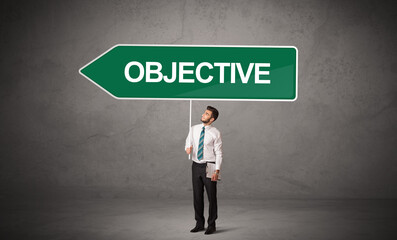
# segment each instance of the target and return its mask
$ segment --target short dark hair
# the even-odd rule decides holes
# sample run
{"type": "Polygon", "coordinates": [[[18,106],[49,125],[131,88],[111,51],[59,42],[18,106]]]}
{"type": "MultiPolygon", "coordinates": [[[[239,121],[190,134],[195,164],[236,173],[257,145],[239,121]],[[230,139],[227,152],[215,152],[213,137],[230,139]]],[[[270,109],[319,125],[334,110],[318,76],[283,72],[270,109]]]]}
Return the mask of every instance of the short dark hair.
{"type": "Polygon", "coordinates": [[[207,106],[207,110],[211,111],[212,113],[211,118],[214,118],[214,121],[218,118],[219,114],[218,110],[215,108],[211,106],[207,106]]]}

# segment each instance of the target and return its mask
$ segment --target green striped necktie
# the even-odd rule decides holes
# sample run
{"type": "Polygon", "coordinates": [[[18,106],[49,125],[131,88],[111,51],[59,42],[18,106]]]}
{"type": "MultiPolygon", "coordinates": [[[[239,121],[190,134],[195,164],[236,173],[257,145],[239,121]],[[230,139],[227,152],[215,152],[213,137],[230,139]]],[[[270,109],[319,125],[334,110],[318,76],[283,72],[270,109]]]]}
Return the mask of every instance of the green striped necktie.
{"type": "Polygon", "coordinates": [[[202,160],[203,158],[204,143],[205,127],[206,126],[203,126],[200,136],[199,144],[198,153],[198,160],[202,160]]]}

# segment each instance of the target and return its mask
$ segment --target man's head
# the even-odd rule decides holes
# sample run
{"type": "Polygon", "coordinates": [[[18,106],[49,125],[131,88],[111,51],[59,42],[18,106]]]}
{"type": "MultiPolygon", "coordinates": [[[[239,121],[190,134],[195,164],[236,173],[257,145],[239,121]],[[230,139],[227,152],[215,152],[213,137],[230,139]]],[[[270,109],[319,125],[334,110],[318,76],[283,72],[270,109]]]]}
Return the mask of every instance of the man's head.
{"type": "Polygon", "coordinates": [[[217,119],[219,115],[219,113],[217,109],[211,106],[207,106],[207,108],[205,112],[203,114],[201,120],[204,124],[208,124],[209,125],[217,119]]]}

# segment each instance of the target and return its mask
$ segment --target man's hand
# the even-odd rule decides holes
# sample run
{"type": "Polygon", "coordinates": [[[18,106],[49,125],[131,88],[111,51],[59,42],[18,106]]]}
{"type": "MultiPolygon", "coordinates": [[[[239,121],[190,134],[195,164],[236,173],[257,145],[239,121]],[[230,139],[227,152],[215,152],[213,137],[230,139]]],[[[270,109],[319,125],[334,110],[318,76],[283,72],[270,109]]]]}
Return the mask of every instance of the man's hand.
{"type": "Polygon", "coordinates": [[[219,171],[217,175],[217,172],[214,172],[212,176],[211,181],[217,181],[218,179],[218,177],[219,171]]]}
{"type": "Polygon", "coordinates": [[[188,154],[192,154],[191,153],[193,146],[191,146],[191,147],[186,149],[186,153],[188,154]]]}

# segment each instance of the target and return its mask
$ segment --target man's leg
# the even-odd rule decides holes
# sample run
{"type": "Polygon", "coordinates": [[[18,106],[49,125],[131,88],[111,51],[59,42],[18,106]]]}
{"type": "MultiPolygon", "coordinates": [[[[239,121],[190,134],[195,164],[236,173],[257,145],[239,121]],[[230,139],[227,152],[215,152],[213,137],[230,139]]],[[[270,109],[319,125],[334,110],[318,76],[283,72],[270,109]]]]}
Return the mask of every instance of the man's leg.
{"type": "Polygon", "coordinates": [[[206,177],[204,182],[208,198],[209,204],[209,209],[208,226],[211,226],[215,227],[215,221],[217,218],[218,217],[217,212],[217,181],[211,181],[211,179],[206,177]]]}
{"type": "Polygon", "coordinates": [[[204,185],[202,177],[202,172],[203,170],[205,175],[205,168],[202,167],[193,162],[192,167],[192,178],[193,188],[194,206],[195,214],[196,226],[204,227],[205,222],[204,213],[204,198],[203,200],[204,185]]]}

